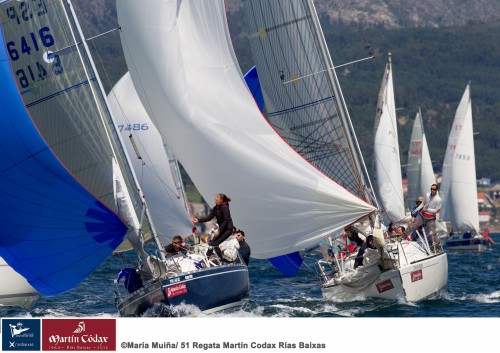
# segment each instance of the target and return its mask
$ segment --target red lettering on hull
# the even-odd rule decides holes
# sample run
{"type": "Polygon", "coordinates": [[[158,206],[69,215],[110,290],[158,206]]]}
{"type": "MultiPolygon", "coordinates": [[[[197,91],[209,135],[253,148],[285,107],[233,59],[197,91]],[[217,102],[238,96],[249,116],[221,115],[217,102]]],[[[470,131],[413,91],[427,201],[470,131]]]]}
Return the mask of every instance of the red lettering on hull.
{"type": "Polygon", "coordinates": [[[418,281],[423,279],[423,273],[421,269],[413,272],[411,272],[411,281],[414,282],[418,281]]]}
{"type": "Polygon", "coordinates": [[[388,279],[376,284],[376,287],[379,293],[382,293],[386,291],[390,290],[394,288],[394,286],[391,280],[389,279],[388,279]]]}
{"type": "Polygon", "coordinates": [[[166,288],[166,293],[168,298],[176,297],[177,296],[187,293],[187,287],[185,283],[179,283],[181,284],[174,285],[166,288]]]}

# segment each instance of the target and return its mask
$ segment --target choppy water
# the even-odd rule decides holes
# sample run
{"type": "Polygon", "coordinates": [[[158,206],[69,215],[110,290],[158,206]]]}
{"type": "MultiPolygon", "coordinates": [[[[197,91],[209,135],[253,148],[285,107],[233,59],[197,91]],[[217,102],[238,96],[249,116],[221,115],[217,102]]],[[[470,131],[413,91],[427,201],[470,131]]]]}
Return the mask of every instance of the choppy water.
{"type": "MultiPolygon", "coordinates": [[[[496,243],[491,250],[481,253],[448,252],[449,280],[446,288],[432,297],[417,303],[413,303],[402,300],[393,301],[368,299],[351,302],[335,303],[323,299],[319,281],[315,279],[315,260],[320,257],[312,254],[305,258],[305,263],[296,277],[282,277],[268,261],[251,259],[249,268],[251,285],[250,300],[246,308],[235,313],[211,315],[220,316],[294,317],[477,317],[500,317],[500,234],[493,234],[496,243]]],[[[114,304],[113,281],[124,264],[123,260],[117,257],[111,257],[98,268],[87,280],[72,290],[60,295],[49,297],[42,297],[32,309],[25,309],[6,307],[0,307],[0,317],[26,316],[37,317],[118,317],[114,304]]],[[[179,309],[195,316],[204,316],[197,308],[188,306],[179,309]]],[[[149,315],[154,315],[154,309],[149,315]]]]}

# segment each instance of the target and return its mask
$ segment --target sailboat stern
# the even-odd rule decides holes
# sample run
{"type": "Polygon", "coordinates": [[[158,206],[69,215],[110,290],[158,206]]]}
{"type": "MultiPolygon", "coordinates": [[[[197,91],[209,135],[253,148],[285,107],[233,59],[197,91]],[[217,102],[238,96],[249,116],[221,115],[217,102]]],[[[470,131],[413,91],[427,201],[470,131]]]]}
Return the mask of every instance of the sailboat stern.
{"type": "Polygon", "coordinates": [[[406,299],[409,301],[419,301],[437,292],[446,286],[448,279],[448,268],[447,253],[442,253],[437,255],[425,258],[423,260],[409,264],[400,268],[400,272],[406,299]]]}

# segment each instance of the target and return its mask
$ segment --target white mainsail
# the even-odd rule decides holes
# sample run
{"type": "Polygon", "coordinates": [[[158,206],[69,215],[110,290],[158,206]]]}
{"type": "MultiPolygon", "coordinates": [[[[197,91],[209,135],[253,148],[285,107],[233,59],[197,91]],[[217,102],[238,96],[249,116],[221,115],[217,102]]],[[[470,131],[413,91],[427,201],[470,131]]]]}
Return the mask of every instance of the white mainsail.
{"type": "Polygon", "coordinates": [[[377,191],[385,212],[391,222],[397,222],[402,220],[405,216],[400,159],[399,152],[397,126],[392,71],[392,65],[390,57],[386,65],[382,82],[379,94],[375,124],[374,155],[374,161],[377,191]]]}
{"type": "Polygon", "coordinates": [[[205,199],[210,200],[220,191],[232,197],[231,210],[235,226],[245,230],[251,240],[253,258],[268,258],[307,248],[338,229],[372,212],[374,208],[332,181],[306,161],[281,139],[262,116],[246,86],[233,51],[227,24],[223,0],[169,1],[152,0],[146,3],[129,0],[119,0],[117,6],[124,50],[131,76],[142,102],[161,134],[185,168],[205,199]]]}
{"type": "Polygon", "coordinates": [[[444,209],[445,215],[451,215],[452,230],[464,232],[470,231],[474,234],[479,234],[479,216],[477,200],[477,191],[474,144],[473,134],[472,111],[470,93],[470,84],[468,84],[457,109],[451,130],[449,136],[443,168],[442,182],[440,192],[443,199],[442,214],[444,209]]]}
{"type": "Polygon", "coordinates": [[[109,106],[122,137],[129,156],[135,156],[136,152],[129,135],[133,137],[142,158],[131,158],[133,166],[148,204],[153,221],[163,245],[168,243],[174,235],[186,236],[191,233],[192,223],[185,205],[184,198],[177,186],[172,173],[169,158],[166,152],[162,138],[143,107],[134,87],[129,73],[126,73],[117,83],[108,95],[109,106]]]}
{"type": "Polygon", "coordinates": [[[245,16],[253,57],[265,103],[265,116],[274,129],[302,156],[326,175],[354,194],[366,200],[370,199],[363,176],[360,172],[362,168],[361,154],[356,152],[355,136],[329,51],[312,0],[271,1],[265,0],[244,1],[245,16]]]}

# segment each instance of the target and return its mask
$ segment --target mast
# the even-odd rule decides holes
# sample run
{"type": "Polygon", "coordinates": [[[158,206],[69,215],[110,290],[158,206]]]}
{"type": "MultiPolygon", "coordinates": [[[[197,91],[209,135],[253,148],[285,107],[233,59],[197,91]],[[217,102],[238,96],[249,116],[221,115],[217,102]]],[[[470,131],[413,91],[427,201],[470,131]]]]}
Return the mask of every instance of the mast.
{"type": "MultiPolygon", "coordinates": [[[[364,186],[365,179],[361,172],[364,171],[365,175],[368,175],[367,169],[361,154],[360,147],[355,135],[354,130],[338,80],[329,51],[327,47],[316,10],[312,0],[306,0],[307,5],[313,22],[317,41],[320,47],[324,62],[327,69],[327,74],[329,78],[329,84],[334,93],[334,100],[336,104],[338,113],[342,121],[342,126],[351,150],[351,158],[356,166],[356,170],[358,174],[358,178],[361,184],[359,188],[362,188],[365,195],[365,200],[368,201],[373,200],[379,209],[377,198],[373,194],[372,198],[364,186]],[[350,131],[346,129],[349,127],[350,131]]],[[[368,182],[370,189],[373,190],[370,179],[366,178],[368,182]]]]}
{"type": "MultiPolygon", "coordinates": [[[[126,162],[124,166],[126,166],[139,195],[141,199],[143,209],[141,213],[146,215],[148,220],[151,225],[150,229],[158,249],[163,247],[160,241],[155,228],[152,223],[152,219],[145,201],[144,196],[136,175],[131,165],[130,158],[124,147],[122,147],[121,150],[126,162]]],[[[79,34],[82,39],[82,43],[85,49],[87,56],[102,95],[101,99],[103,100],[106,107],[109,107],[102,83],[96,67],[89,50],[88,45],[71,2],[71,0],[66,0],[76,27],[79,34]]],[[[140,238],[143,238],[142,226],[144,220],[142,216],[140,220],[135,212],[130,212],[135,215],[133,221],[140,238]]],[[[105,130],[110,142],[111,147],[115,156],[118,155],[112,142],[102,112],[101,105],[97,104],[98,108],[105,130]]],[[[110,109],[108,109],[111,119],[112,125],[115,130],[115,138],[118,138],[119,147],[124,145],[121,134],[117,133],[118,130],[114,119],[110,109]]],[[[77,41],[74,35],[71,24],[69,20],[67,12],[65,12],[73,38],[76,44],[77,41]]],[[[99,102],[95,91],[90,84],[95,101],[99,102]]],[[[80,59],[85,67],[84,61],[79,49],[76,45],[80,59]]],[[[85,72],[90,83],[90,78],[87,70],[85,68],[85,72]]],[[[164,261],[165,257],[164,254],[160,251],[160,256],[164,261]]],[[[142,249],[137,249],[141,255],[145,251],[142,249]]]]}

